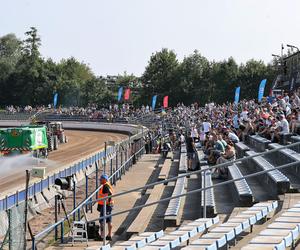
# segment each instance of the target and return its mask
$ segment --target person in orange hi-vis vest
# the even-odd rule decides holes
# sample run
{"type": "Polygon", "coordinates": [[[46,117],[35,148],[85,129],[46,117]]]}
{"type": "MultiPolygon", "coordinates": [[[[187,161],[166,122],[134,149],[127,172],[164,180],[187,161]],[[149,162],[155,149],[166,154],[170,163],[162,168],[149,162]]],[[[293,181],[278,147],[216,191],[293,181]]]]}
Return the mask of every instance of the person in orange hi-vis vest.
{"type": "MultiPolygon", "coordinates": [[[[113,189],[111,185],[108,180],[108,176],[104,173],[100,178],[100,182],[102,186],[99,191],[98,194],[98,199],[113,195],[113,189]]],[[[112,217],[110,216],[106,218],[106,221],[108,225],[108,235],[106,236],[106,240],[112,241],[112,217]]],[[[111,215],[111,214],[113,207],[113,200],[112,198],[108,198],[107,200],[106,198],[106,215],[111,215]]],[[[105,227],[104,219],[99,219],[100,225],[100,239],[101,241],[105,237],[104,232],[104,225],[105,227]]],[[[100,217],[104,216],[104,200],[100,200],[99,202],[98,200],[98,205],[97,209],[100,213],[100,217]]]]}

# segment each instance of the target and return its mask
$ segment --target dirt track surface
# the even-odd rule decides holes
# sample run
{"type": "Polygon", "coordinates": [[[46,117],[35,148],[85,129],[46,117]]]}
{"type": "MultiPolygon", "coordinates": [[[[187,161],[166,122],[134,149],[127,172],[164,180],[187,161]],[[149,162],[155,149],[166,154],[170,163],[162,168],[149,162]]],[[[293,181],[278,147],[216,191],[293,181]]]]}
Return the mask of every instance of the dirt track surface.
{"type": "MultiPolygon", "coordinates": [[[[69,130],[66,133],[68,140],[68,144],[60,144],[57,151],[50,152],[48,161],[44,163],[47,167],[46,173],[49,173],[77,161],[86,156],[104,148],[104,142],[110,140],[119,141],[128,137],[123,134],[112,133],[108,132],[87,131],[69,130]]],[[[6,159],[0,163],[0,197],[2,197],[5,193],[10,193],[14,191],[14,189],[21,187],[25,185],[25,170],[33,166],[31,165],[38,164],[30,156],[20,156],[20,158],[10,159],[8,163],[6,159]]]]}

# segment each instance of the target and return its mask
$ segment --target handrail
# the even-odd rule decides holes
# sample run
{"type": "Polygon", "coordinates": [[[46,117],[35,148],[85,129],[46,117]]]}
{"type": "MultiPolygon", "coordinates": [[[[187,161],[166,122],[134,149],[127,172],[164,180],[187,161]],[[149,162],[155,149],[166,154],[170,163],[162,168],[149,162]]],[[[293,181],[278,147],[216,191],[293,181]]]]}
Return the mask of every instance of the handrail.
{"type": "MultiPolygon", "coordinates": [[[[84,202],[89,200],[94,196],[95,196],[102,186],[101,184],[95,191],[91,194],[74,209],[65,217],[60,220],[54,224],[47,228],[46,228],[42,231],[33,237],[36,239],[40,237],[53,229],[58,226],[62,223],[68,218],[72,216],[74,214],[80,209],[88,203],[84,202]]],[[[113,173],[114,174],[109,177],[110,180],[118,171],[126,166],[128,162],[129,162],[133,159],[134,155],[130,157],[129,157],[127,161],[123,163],[123,165],[113,173]]],[[[144,150],[143,146],[139,151],[134,154],[137,155],[144,150]]]]}
{"type": "MultiPolygon", "coordinates": [[[[122,214],[127,213],[131,211],[150,206],[175,199],[178,198],[192,194],[208,190],[214,188],[233,183],[240,180],[251,178],[257,176],[276,170],[294,166],[300,163],[297,161],[295,162],[289,163],[278,167],[274,167],[273,169],[264,170],[237,178],[215,184],[211,186],[208,186],[204,188],[195,189],[191,191],[186,192],[182,194],[177,195],[162,199],[158,201],[152,202],[142,205],[137,206],[130,209],[124,210],[119,212],[113,213],[109,215],[103,216],[93,220],[88,220],[88,222],[98,221],[99,220],[104,219],[108,217],[116,216],[122,214]]],[[[105,197],[106,199],[109,197],[105,197]]],[[[208,170],[207,168],[206,171],[208,170]]]]}
{"type": "MultiPolygon", "coordinates": [[[[118,193],[112,195],[107,197],[90,201],[97,192],[99,191],[100,187],[94,191],[91,195],[79,204],[78,207],[68,214],[67,217],[63,218],[58,222],[45,229],[41,232],[34,236],[34,240],[40,238],[40,237],[53,229],[58,226],[77,211],[85,205],[96,202],[101,200],[105,200],[111,197],[115,197],[123,195],[143,189],[170,182],[175,181],[180,178],[186,177],[192,175],[198,174],[204,172],[217,168],[224,167],[233,164],[237,162],[245,161],[257,157],[273,153],[281,150],[285,148],[288,148],[300,145],[300,141],[292,144],[283,146],[279,148],[274,149],[264,152],[232,161],[216,165],[203,170],[199,170],[188,173],[182,174],[162,181],[156,182],[136,188],[118,193]]],[[[130,209],[125,210],[111,214],[110,216],[115,216],[145,207],[153,205],[191,194],[207,190],[216,187],[229,184],[239,180],[250,178],[256,176],[279,169],[294,166],[300,162],[293,162],[278,167],[274,167],[274,169],[270,169],[261,171],[234,179],[220,183],[207,187],[193,190],[186,193],[159,200],[159,201],[154,202],[134,207],[130,209]]],[[[142,148],[135,154],[138,154],[144,148],[142,148]]],[[[120,169],[124,167],[127,162],[125,162],[120,169]]],[[[108,216],[104,214],[104,216],[100,218],[105,218],[108,216]]],[[[100,219],[99,218],[95,219],[90,221],[95,221],[100,219]]],[[[128,159],[129,161],[133,156],[128,159]]]]}
{"type": "MultiPolygon", "coordinates": [[[[92,199],[93,196],[99,191],[102,186],[101,184],[96,190],[83,201],[65,217],[61,219],[61,220],[47,228],[46,228],[42,231],[33,237],[36,239],[36,238],[40,238],[40,236],[45,234],[53,229],[59,225],[74,214],[80,209],[88,203],[84,202],[92,199]]],[[[134,157],[135,156],[141,153],[144,149],[142,146],[136,153],[128,158],[126,162],[122,163],[124,164],[119,168],[110,176],[109,175],[109,180],[113,178],[120,170],[121,169],[125,167],[134,157]]],[[[139,135],[143,133],[140,132],[133,136],[134,137],[139,135]]],[[[129,144],[131,142],[132,136],[129,140],[129,144]]],[[[120,145],[123,143],[121,142],[117,143],[120,145]]],[[[155,136],[155,138],[153,140],[157,138],[155,136]]]]}
{"type": "MultiPolygon", "coordinates": [[[[164,180],[152,183],[142,186],[125,191],[117,193],[107,197],[105,198],[113,198],[119,196],[120,196],[143,189],[152,187],[160,184],[164,184],[169,182],[173,182],[180,178],[188,177],[195,174],[199,174],[206,171],[214,169],[228,166],[238,162],[245,161],[257,157],[273,153],[282,150],[282,149],[296,146],[300,145],[300,141],[292,144],[283,146],[279,148],[273,149],[268,151],[255,154],[256,155],[249,156],[231,161],[212,166],[208,167],[209,168],[197,170],[189,173],[184,173],[174,177],[164,180]]],[[[94,202],[99,201],[105,199],[103,198],[101,199],[94,200],[94,202]]],[[[91,203],[92,202],[87,202],[87,204],[91,203]]]]}

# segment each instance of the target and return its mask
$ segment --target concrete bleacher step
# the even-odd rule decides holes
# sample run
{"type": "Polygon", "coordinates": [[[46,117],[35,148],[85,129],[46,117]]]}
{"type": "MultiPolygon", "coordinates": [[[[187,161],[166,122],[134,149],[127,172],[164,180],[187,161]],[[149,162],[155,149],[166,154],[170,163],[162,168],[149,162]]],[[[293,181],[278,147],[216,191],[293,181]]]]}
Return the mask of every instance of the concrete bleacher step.
{"type": "Polygon", "coordinates": [[[171,168],[172,161],[170,161],[172,160],[167,158],[162,165],[161,170],[158,177],[158,180],[164,180],[168,179],[171,168]]]}
{"type": "MultiPolygon", "coordinates": [[[[233,184],[235,195],[234,195],[242,206],[251,206],[253,203],[254,199],[252,191],[248,184],[246,179],[242,179],[242,180],[235,181],[233,184]]],[[[243,177],[243,176],[241,172],[236,164],[232,164],[234,165],[228,166],[229,179],[234,180],[232,179],[237,179],[243,177]]]]}
{"type": "Polygon", "coordinates": [[[265,249],[269,247],[280,250],[282,249],[286,249],[290,247],[294,247],[295,242],[300,239],[300,204],[299,202],[285,212],[284,212],[278,217],[270,224],[255,237],[250,240],[249,244],[242,248],[242,250],[260,249],[265,249]]]}
{"type": "MultiPolygon", "coordinates": [[[[250,167],[255,167],[256,170],[259,171],[274,169],[273,171],[270,171],[262,175],[261,175],[257,177],[267,184],[269,186],[271,191],[275,191],[276,194],[283,194],[289,191],[290,187],[290,181],[284,174],[274,167],[271,163],[261,156],[258,156],[253,158],[246,164],[250,167]]],[[[247,151],[246,154],[248,156],[253,156],[258,154],[252,151],[247,151]]]]}
{"type": "Polygon", "coordinates": [[[214,250],[219,249],[224,247],[228,248],[228,246],[237,240],[239,235],[246,232],[252,233],[252,228],[257,222],[261,222],[265,218],[266,218],[276,211],[275,210],[278,206],[278,201],[273,201],[269,202],[258,203],[244,211],[243,211],[231,218],[226,222],[219,225],[211,230],[207,233],[202,235],[202,237],[193,241],[187,246],[181,249],[187,250],[192,249],[210,249],[214,250]]]}
{"type": "MultiPolygon", "coordinates": [[[[143,232],[147,227],[152,217],[157,206],[157,204],[151,206],[145,207],[141,210],[127,230],[127,235],[132,236],[133,234],[137,234],[143,232]]],[[[159,184],[154,187],[151,191],[150,195],[147,200],[146,203],[147,204],[158,201],[160,200],[164,191],[164,189],[165,185],[161,184],[159,184]]]]}

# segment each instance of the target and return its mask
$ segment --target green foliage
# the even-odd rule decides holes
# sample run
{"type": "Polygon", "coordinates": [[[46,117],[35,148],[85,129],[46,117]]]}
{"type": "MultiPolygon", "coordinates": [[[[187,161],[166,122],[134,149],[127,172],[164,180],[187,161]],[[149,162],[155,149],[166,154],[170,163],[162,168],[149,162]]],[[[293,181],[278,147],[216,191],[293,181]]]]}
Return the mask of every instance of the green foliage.
{"type": "Polygon", "coordinates": [[[131,103],[137,106],[151,104],[152,95],[158,95],[157,107],[161,106],[163,96],[169,95],[169,105],[176,105],[179,101],[188,104],[197,102],[203,105],[208,102],[213,101],[219,103],[233,100],[235,87],[241,86],[241,98],[257,98],[258,85],[262,79],[267,78],[266,94],[267,94],[276,75],[276,61],[267,66],[264,62],[251,59],[244,64],[238,65],[233,58],[217,62],[209,61],[196,50],[179,62],[174,51],[165,48],[152,54],[143,74],[140,78],[125,72],[117,77],[116,84],[108,86],[103,78],[95,76],[88,65],[73,58],[64,59],[57,63],[49,59],[44,59],[39,52],[41,41],[36,28],[32,27],[25,34],[26,38],[22,42],[13,33],[0,37],[0,106],[11,105],[45,105],[52,103],[54,93],[59,93],[59,105],[74,105],[85,106],[91,103],[102,105],[117,101],[117,93],[120,86],[131,89],[131,103]]]}
{"type": "MultiPolygon", "coordinates": [[[[175,89],[177,84],[178,78],[177,74],[178,72],[178,68],[179,64],[174,51],[166,49],[162,49],[161,51],[156,53],[151,56],[149,63],[146,67],[145,71],[142,77],[142,81],[145,85],[142,92],[143,99],[150,102],[152,96],[156,94],[163,95],[175,96],[175,89]]],[[[172,98],[169,99],[172,101],[172,98]]]]}
{"type": "Polygon", "coordinates": [[[267,85],[265,93],[267,93],[277,73],[273,65],[265,65],[262,61],[250,60],[244,64],[238,65],[232,57],[226,60],[218,62],[214,61],[210,62],[197,51],[186,57],[179,63],[174,52],[165,49],[152,55],[144,73],[142,79],[146,86],[143,91],[141,99],[145,99],[149,105],[150,99],[154,94],[159,94],[159,101],[165,95],[169,95],[170,105],[176,105],[179,101],[188,104],[197,102],[202,105],[211,101],[219,103],[223,103],[229,101],[233,101],[236,86],[241,86],[241,98],[257,98],[258,87],[262,79],[267,79],[267,85]]]}
{"type": "Polygon", "coordinates": [[[52,103],[54,93],[59,92],[59,105],[86,105],[89,103],[94,103],[103,104],[111,100],[111,93],[107,88],[103,80],[96,78],[89,67],[85,63],[79,62],[74,58],[65,59],[58,63],[53,62],[51,59],[47,59],[42,58],[38,48],[41,46],[41,41],[36,28],[31,27],[29,31],[25,33],[26,37],[25,41],[21,41],[12,34],[9,34],[0,38],[0,106],[11,105],[46,105],[52,103]]]}

